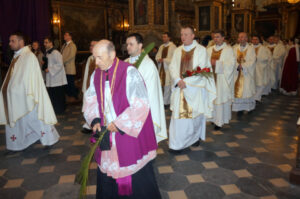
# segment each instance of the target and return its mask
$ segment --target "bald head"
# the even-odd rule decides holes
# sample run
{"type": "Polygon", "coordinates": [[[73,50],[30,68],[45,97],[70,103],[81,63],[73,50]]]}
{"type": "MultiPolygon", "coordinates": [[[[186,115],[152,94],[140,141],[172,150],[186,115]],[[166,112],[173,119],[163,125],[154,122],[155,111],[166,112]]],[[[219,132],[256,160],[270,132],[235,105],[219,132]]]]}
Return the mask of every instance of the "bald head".
{"type": "Polygon", "coordinates": [[[247,33],[243,32],[240,32],[238,36],[238,41],[242,46],[246,45],[246,44],[248,41],[248,37],[247,33]]]}
{"type": "Polygon", "coordinates": [[[100,67],[101,70],[106,70],[112,65],[114,60],[116,56],[115,48],[112,42],[108,40],[99,40],[101,41],[97,42],[93,49],[93,56],[95,57],[97,66],[100,67]]]}

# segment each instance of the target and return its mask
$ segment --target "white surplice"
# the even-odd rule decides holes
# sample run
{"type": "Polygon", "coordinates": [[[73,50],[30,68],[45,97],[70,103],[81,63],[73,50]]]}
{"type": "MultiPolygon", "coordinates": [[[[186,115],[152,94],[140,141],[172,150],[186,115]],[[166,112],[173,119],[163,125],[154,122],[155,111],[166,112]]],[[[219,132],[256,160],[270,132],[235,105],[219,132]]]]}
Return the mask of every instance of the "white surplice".
{"type": "Polygon", "coordinates": [[[224,43],[219,46],[215,45],[207,49],[207,53],[210,61],[213,49],[216,51],[222,50],[219,60],[216,61],[215,73],[217,74],[216,76],[217,82],[216,80],[217,97],[214,102],[214,110],[213,117],[210,121],[214,122],[217,126],[221,127],[224,124],[228,124],[231,119],[231,106],[234,99],[234,78],[235,62],[235,58],[234,53],[232,47],[224,43]]]}
{"type": "Polygon", "coordinates": [[[7,89],[7,96],[8,118],[6,117],[2,89],[0,95],[0,125],[6,125],[6,139],[7,149],[16,151],[24,149],[38,140],[40,140],[43,145],[51,145],[57,142],[59,138],[57,131],[53,125],[57,123],[57,121],[50,99],[46,90],[38,61],[35,55],[31,51],[27,45],[15,53],[14,58],[19,57],[15,64],[7,89]]]}
{"type": "MultiPolygon", "coordinates": [[[[141,74],[145,82],[148,94],[151,109],[151,113],[155,131],[156,137],[157,142],[167,139],[166,121],[165,116],[164,104],[163,97],[160,80],[158,72],[156,67],[154,63],[148,55],[146,55],[143,60],[138,69],[138,70],[141,74]]],[[[130,57],[124,61],[133,64],[138,60],[139,56],[135,56],[137,57],[130,57]]]]}
{"type": "Polygon", "coordinates": [[[256,60],[255,73],[256,93],[254,99],[258,101],[261,101],[261,96],[270,92],[270,86],[269,88],[270,82],[270,76],[269,78],[270,73],[269,71],[273,69],[271,68],[272,58],[271,51],[266,47],[263,45],[259,44],[257,45],[253,45],[254,48],[257,49],[256,60]]]}
{"type": "MultiPolygon", "coordinates": [[[[237,53],[238,49],[242,52],[246,51],[245,62],[241,64],[242,66],[242,74],[244,75],[243,92],[242,97],[240,98],[235,98],[232,107],[232,111],[244,111],[242,110],[250,111],[254,109],[255,107],[255,101],[254,96],[256,92],[255,77],[255,67],[256,57],[254,47],[250,45],[247,42],[246,46],[243,47],[239,45],[235,45],[234,50],[235,57],[237,58],[237,53]]],[[[234,75],[235,81],[237,80],[239,72],[235,69],[234,75]]],[[[238,67],[240,63],[236,62],[236,67],[238,67]]]]}
{"type": "MultiPolygon", "coordinates": [[[[87,89],[87,85],[89,70],[90,62],[93,61],[94,58],[92,54],[91,56],[88,57],[84,72],[84,75],[82,87],[82,90],[83,96],[84,94],[88,88],[87,89]]],[[[91,129],[89,125],[86,122],[82,127],[86,129],[91,129]]],[[[92,77],[91,79],[93,80],[92,77]]]]}
{"type": "MultiPolygon", "coordinates": [[[[118,117],[113,106],[112,95],[109,80],[105,81],[104,108],[105,126],[112,122],[126,134],[134,138],[138,137],[148,116],[150,108],[147,91],[141,75],[133,66],[129,66],[127,70],[126,85],[126,95],[129,105],[118,117]]],[[[108,176],[116,179],[132,175],[156,157],[156,150],[151,151],[143,156],[143,157],[134,164],[121,168],[118,160],[117,145],[115,137],[117,132],[111,132],[111,150],[101,151],[101,161],[99,166],[98,164],[99,169],[108,176]]],[[[94,79],[95,71],[91,76],[90,85],[84,96],[84,103],[83,107],[84,117],[89,125],[96,118],[100,118],[99,109],[99,103],[98,103],[96,91],[93,79],[94,79]]]]}
{"type": "Polygon", "coordinates": [[[279,82],[281,78],[281,76],[283,65],[284,60],[286,53],[286,49],[284,45],[280,43],[276,44],[272,44],[267,47],[274,48],[272,55],[273,60],[272,63],[272,67],[273,73],[271,77],[272,83],[272,87],[273,89],[277,89],[279,85],[279,82]]]}
{"type": "Polygon", "coordinates": [[[56,87],[66,85],[67,83],[66,75],[64,67],[61,53],[57,50],[53,50],[50,54],[46,53],[46,55],[48,59],[48,68],[49,72],[47,73],[46,74],[46,87],[56,87]]]}
{"type": "MultiPolygon", "coordinates": [[[[165,72],[165,81],[163,97],[165,106],[170,104],[171,88],[171,83],[172,85],[169,69],[169,65],[172,59],[172,57],[176,48],[176,45],[172,42],[168,42],[167,44],[163,44],[160,46],[155,58],[156,60],[157,61],[162,58],[162,54],[164,47],[168,47],[168,52],[167,57],[163,59],[163,64],[165,72]]],[[[158,71],[160,71],[162,63],[158,62],[158,71]]]]}
{"type": "Polygon", "coordinates": [[[180,75],[180,69],[182,53],[182,49],[187,52],[195,48],[193,58],[193,69],[195,70],[198,66],[202,68],[208,67],[212,70],[210,62],[207,55],[206,49],[194,40],[191,45],[187,46],[182,45],[176,49],[169,67],[171,76],[173,81],[170,107],[172,114],[169,131],[169,148],[176,150],[185,149],[200,139],[205,140],[206,122],[206,118],[211,118],[213,111],[213,102],[216,97],[216,89],[213,77],[205,78],[207,77],[197,76],[187,77],[183,79],[186,84],[186,88],[183,91],[184,97],[187,103],[192,109],[192,119],[179,119],[180,103],[180,88],[175,85],[181,80],[180,75]]]}

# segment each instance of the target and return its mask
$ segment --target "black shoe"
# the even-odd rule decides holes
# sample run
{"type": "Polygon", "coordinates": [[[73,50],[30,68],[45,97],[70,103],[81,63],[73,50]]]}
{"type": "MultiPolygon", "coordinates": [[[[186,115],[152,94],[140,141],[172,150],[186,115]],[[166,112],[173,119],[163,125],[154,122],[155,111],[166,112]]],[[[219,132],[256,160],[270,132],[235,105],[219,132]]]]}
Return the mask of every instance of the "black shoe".
{"type": "Polygon", "coordinates": [[[244,112],[242,111],[238,111],[237,114],[237,116],[242,116],[244,112]]]}
{"type": "Polygon", "coordinates": [[[92,132],[92,130],[90,129],[84,128],[80,131],[84,134],[91,134],[92,132]]]}
{"type": "Polygon", "coordinates": [[[214,130],[220,130],[222,127],[215,125],[214,130]]]}
{"type": "Polygon", "coordinates": [[[190,146],[194,147],[198,147],[200,145],[200,141],[199,140],[197,141],[193,144],[190,146]]]}
{"type": "Polygon", "coordinates": [[[168,152],[174,154],[179,154],[184,150],[177,150],[169,149],[168,152]]]}
{"type": "Polygon", "coordinates": [[[170,107],[170,105],[164,105],[165,110],[166,109],[169,109],[170,107]]]}
{"type": "Polygon", "coordinates": [[[53,145],[46,145],[46,147],[45,145],[43,149],[45,150],[49,150],[52,149],[53,145]]]}

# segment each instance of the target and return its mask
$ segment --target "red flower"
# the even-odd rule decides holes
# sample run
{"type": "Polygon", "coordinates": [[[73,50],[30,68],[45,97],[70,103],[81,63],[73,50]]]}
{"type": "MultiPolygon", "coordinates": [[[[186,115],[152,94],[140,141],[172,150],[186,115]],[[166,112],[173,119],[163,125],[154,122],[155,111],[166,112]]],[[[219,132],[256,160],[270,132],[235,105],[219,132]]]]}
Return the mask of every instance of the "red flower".
{"type": "Polygon", "coordinates": [[[204,68],[203,70],[206,72],[210,72],[210,68],[204,68]]]}
{"type": "Polygon", "coordinates": [[[188,77],[192,76],[193,75],[193,71],[191,71],[187,70],[186,73],[188,77]]]}
{"type": "Polygon", "coordinates": [[[196,70],[198,72],[202,71],[200,70],[202,69],[198,66],[196,70]]]}

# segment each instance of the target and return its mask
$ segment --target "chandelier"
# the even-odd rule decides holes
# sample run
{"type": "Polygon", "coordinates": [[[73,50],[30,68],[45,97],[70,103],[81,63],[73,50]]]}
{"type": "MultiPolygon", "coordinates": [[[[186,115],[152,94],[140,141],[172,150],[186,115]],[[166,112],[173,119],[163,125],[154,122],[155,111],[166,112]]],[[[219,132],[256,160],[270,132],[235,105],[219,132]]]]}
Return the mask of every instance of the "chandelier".
{"type": "Polygon", "coordinates": [[[287,3],[293,4],[298,3],[300,0],[286,0],[289,2],[287,3]]]}

